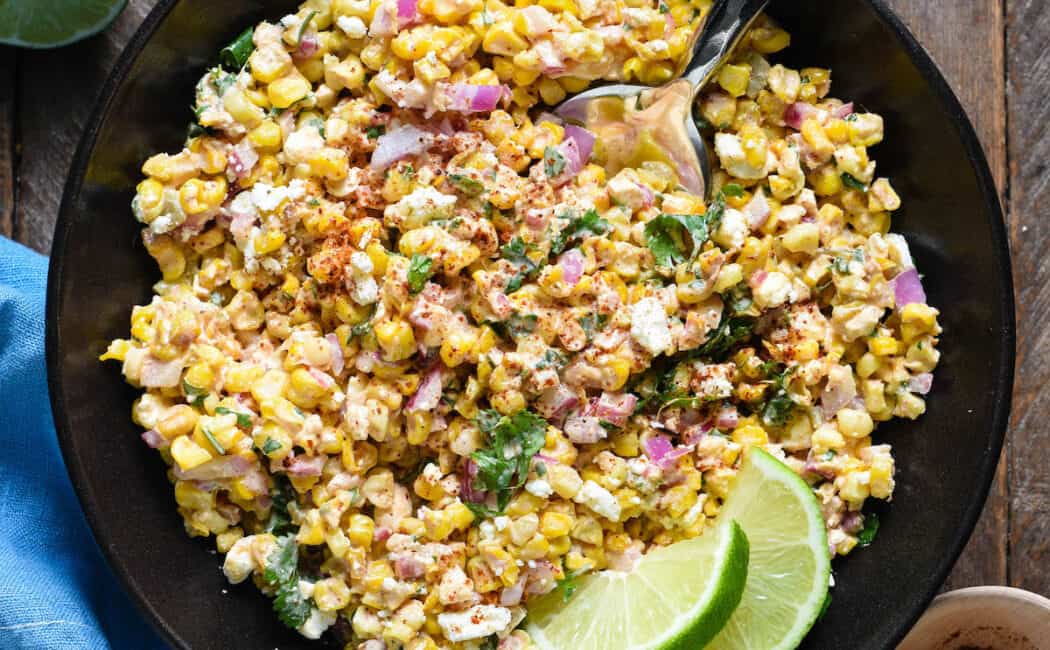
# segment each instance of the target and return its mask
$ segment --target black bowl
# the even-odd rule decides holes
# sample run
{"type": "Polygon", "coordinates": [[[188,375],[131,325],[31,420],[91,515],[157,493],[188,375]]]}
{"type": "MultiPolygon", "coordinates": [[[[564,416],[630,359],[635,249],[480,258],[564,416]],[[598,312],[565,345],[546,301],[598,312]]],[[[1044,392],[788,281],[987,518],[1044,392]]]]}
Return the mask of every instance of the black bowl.
{"type": "MultiPolygon", "coordinates": [[[[944,354],[925,416],[915,422],[895,421],[880,428],[876,438],[894,444],[899,470],[895,502],[878,508],[883,525],[875,544],[835,563],[834,603],[807,639],[804,648],[869,650],[891,648],[910,627],[942,583],[972,531],[992,480],[1007,424],[1014,363],[1014,313],[1009,254],[997,194],[977,138],[960,105],[931,60],[881,0],[810,0],[776,3],[772,12],[794,35],[789,64],[829,66],[834,70],[833,93],[885,116],[887,139],[875,152],[882,173],[891,177],[905,202],[894,226],[910,240],[932,304],[942,309],[944,354]]],[[[194,83],[230,38],[260,18],[277,18],[295,4],[289,1],[226,0],[219,11],[210,0],[162,0],[135,35],[105,86],[74,161],[56,229],[49,276],[47,338],[48,367],[54,417],[71,477],[100,545],[129,592],[172,645],[185,648],[307,648],[316,646],[281,627],[254,586],[227,586],[211,543],[186,537],[160,459],[142,443],[128,413],[136,392],[125,385],[115,365],[96,362],[110,339],[126,335],[131,307],[148,300],[159,273],[139,242],[139,228],[128,209],[143,160],[154,151],[175,151],[182,145],[194,83]]]]}

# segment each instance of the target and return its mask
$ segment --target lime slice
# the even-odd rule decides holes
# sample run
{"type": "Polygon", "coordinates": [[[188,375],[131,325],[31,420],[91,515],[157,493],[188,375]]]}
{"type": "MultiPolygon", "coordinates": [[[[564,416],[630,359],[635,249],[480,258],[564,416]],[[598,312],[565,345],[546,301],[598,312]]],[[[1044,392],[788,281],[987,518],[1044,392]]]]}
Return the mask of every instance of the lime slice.
{"type": "Polygon", "coordinates": [[[819,504],[810,487],[792,470],[762,450],[753,447],[748,453],[734,482],[719,518],[732,518],[744,528],[750,544],[750,556],[747,584],[742,600],[728,623],[705,650],[790,650],[798,646],[820,614],[829,588],[830,560],[825,524],[819,504]]]}
{"type": "Polygon", "coordinates": [[[613,650],[618,648],[636,650],[675,648],[694,650],[702,647],[715,636],[729,618],[740,599],[747,576],[748,541],[740,526],[727,518],[699,537],[658,549],[645,555],[631,572],[605,571],[579,578],[577,589],[566,603],[563,590],[556,590],[530,605],[526,628],[536,647],[542,650],[613,650]]]}
{"type": "Polygon", "coordinates": [[[0,0],[0,43],[33,48],[51,48],[75,42],[101,31],[117,17],[126,5],[126,0],[0,0]]]}

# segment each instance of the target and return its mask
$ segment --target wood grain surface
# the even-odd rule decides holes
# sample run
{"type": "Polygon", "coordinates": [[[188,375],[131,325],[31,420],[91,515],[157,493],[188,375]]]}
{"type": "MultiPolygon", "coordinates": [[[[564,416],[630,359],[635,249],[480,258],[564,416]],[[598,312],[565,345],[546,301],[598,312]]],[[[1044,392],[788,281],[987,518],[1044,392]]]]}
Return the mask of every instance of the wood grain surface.
{"type": "MultiPolygon", "coordinates": [[[[1048,197],[1050,146],[1047,131],[1050,120],[1050,56],[1045,45],[1050,37],[1050,17],[1045,0],[887,0],[939,64],[977,128],[1006,208],[1012,243],[1019,322],[1018,367],[1012,424],[997,477],[976,533],[946,584],[946,589],[981,584],[1010,584],[1050,595],[1050,426],[1050,332],[1041,325],[1050,317],[1050,263],[1044,261],[1050,226],[1041,216],[1048,197]]],[[[40,251],[47,253],[68,166],[84,123],[104,79],[123,46],[153,4],[153,0],[130,0],[127,9],[107,32],[84,42],[52,52],[17,51],[0,47],[0,234],[7,234],[40,251]]]]}

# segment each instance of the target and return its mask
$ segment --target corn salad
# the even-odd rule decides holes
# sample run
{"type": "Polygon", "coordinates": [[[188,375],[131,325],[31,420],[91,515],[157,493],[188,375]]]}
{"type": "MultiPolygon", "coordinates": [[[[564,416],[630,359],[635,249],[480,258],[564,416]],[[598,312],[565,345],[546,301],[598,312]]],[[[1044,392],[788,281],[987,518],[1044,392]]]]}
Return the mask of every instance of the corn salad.
{"type": "Polygon", "coordinates": [[[132,206],[162,276],[151,302],[132,311],[130,338],[113,341],[103,358],[122,362],[125,379],[143,391],[131,415],[167,464],[179,512],[190,536],[214,536],[229,582],[255,581],[284,623],[315,639],[330,628],[349,649],[528,648],[531,642],[519,626],[529,601],[588,571],[629,570],[646,549],[698,536],[720,509],[744,450],[757,445],[776,455],[811,483],[824,508],[832,554],[846,554],[873,534],[860,509],[869,497],[889,500],[895,486],[891,446],[872,441],[876,422],[921,416],[938,354],[938,311],[927,304],[905,239],[888,231],[900,199],[869,153],[883,138],[883,119],[830,96],[831,71],[775,64],[790,36],[767,19],[758,21],[700,98],[700,113],[716,171],[711,202],[683,191],[672,166],[653,158],[606,177],[600,140],[541,111],[599,78],[658,84],[670,79],[711,0],[544,0],[508,5],[490,0],[310,0],[292,14],[244,33],[197,85],[194,130],[182,151],[148,158],[132,206]]]}

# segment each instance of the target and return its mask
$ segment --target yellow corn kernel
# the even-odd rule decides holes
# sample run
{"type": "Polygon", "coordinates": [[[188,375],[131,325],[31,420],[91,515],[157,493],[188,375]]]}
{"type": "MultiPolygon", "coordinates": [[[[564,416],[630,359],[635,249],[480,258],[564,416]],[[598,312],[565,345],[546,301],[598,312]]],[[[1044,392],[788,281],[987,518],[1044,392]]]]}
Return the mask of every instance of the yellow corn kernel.
{"type": "Polygon", "coordinates": [[[384,352],[387,361],[396,362],[409,358],[414,354],[416,344],[412,327],[405,321],[399,319],[384,321],[374,326],[374,331],[377,341],[384,352]]]}
{"type": "Polygon", "coordinates": [[[164,202],[164,186],[158,181],[152,178],[147,178],[138,184],[134,201],[137,217],[144,223],[150,223],[158,217],[163,210],[164,202]]]}
{"type": "Polygon", "coordinates": [[[751,423],[739,426],[733,431],[731,436],[733,441],[745,447],[756,446],[763,446],[769,443],[767,432],[760,425],[751,423]]]}
{"type": "Polygon", "coordinates": [[[769,54],[781,51],[790,45],[790,34],[786,31],[782,29],[770,27],[760,27],[752,30],[750,36],[751,45],[754,50],[762,54],[769,54]]]}
{"type": "Polygon", "coordinates": [[[161,153],[153,156],[146,160],[141,169],[143,173],[162,182],[168,182],[173,178],[174,164],[170,155],[161,153]]]}
{"type": "Polygon", "coordinates": [[[836,415],[837,422],[839,431],[844,435],[850,438],[857,439],[863,438],[871,434],[874,428],[873,420],[867,412],[862,410],[848,408],[839,410],[836,415]]]}
{"type": "Polygon", "coordinates": [[[369,548],[372,543],[375,529],[375,525],[372,519],[366,515],[358,513],[350,516],[349,519],[346,532],[351,543],[359,547],[369,548]]]}
{"type": "Polygon", "coordinates": [[[734,97],[740,97],[746,94],[750,82],[751,72],[751,66],[747,64],[727,64],[722,66],[717,76],[717,83],[728,93],[734,97]]]}
{"type": "Polygon", "coordinates": [[[447,366],[451,368],[457,367],[467,360],[478,339],[478,335],[476,331],[472,330],[459,330],[449,334],[442,343],[440,349],[440,354],[442,359],[447,366]]]}
{"type": "Polygon", "coordinates": [[[557,512],[545,512],[542,516],[540,522],[540,532],[549,539],[568,535],[573,528],[574,523],[573,518],[569,515],[557,512]]]}
{"type": "Polygon", "coordinates": [[[553,106],[561,102],[567,95],[563,87],[555,80],[548,78],[543,78],[538,85],[538,89],[540,96],[546,104],[553,106]]]}
{"type": "Polygon", "coordinates": [[[256,149],[262,153],[275,153],[280,150],[282,143],[282,132],[279,126],[273,120],[267,119],[262,122],[248,134],[249,141],[256,149]]]}
{"type": "Polygon", "coordinates": [[[527,49],[529,45],[527,41],[516,32],[511,22],[504,20],[496,23],[489,27],[482,41],[482,49],[491,54],[507,56],[513,56],[527,49]]]}
{"type": "Polygon", "coordinates": [[[891,356],[900,353],[900,342],[891,337],[883,336],[868,338],[868,348],[871,353],[877,356],[891,356]]]}
{"type": "Polygon", "coordinates": [[[297,76],[288,76],[275,80],[267,86],[267,94],[271,103],[278,109],[285,109],[307,96],[311,88],[310,84],[305,78],[297,76]]]}
{"type": "Polygon", "coordinates": [[[844,186],[841,175],[834,165],[825,165],[820,168],[809,175],[808,179],[816,195],[824,197],[829,196],[833,196],[841,192],[844,186]]]}
{"type": "Polygon", "coordinates": [[[519,559],[526,561],[540,559],[547,556],[550,550],[551,544],[543,535],[536,534],[522,547],[519,553],[519,559]]]}
{"type": "Polygon", "coordinates": [[[238,122],[249,128],[253,128],[263,121],[265,117],[265,113],[263,109],[251,102],[242,90],[236,88],[232,88],[223,96],[223,104],[226,111],[238,122]]]}
{"type": "Polygon", "coordinates": [[[199,417],[199,413],[193,407],[184,404],[175,406],[168,410],[163,418],[157,424],[155,428],[163,437],[169,441],[192,432],[199,417]]]}
{"type": "Polygon", "coordinates": [[[179,506],[193,510],[207,510],[213,508],[215,504],[215,494],[197,487],[190,481],[176,481],[174,492],[176,501],[179,506]]]}
{"type": "Polygon", "coordinates": [[[188,471],[198,466],[211,460],[212,456],[209,452],[192,440],[189,436],[181,436],[173,441],[170,449],[172,457],[182,471],[188,471]]]}
{"type": "Polygon", "coordinates": [[[249,66],[253,77],[258,81],[264,84],[271,83],[291,70],[292,60],[285,52],[274,49],[267,48],[265,49],[256,49],[249,58],[249,66]]]}
{"type": "Polygon", "coordinates": [[[457,501],[444,509],[448,513],[452,526],[455,530],[462,531],[470,527],[475,518],[474,514],[465,504],[457,501]]]}
{"type": "Polygon", "coordinates": [[[674,68],[672,64],[668,62],[662,62],[656,63],[648,62],[644,62],[637,74],[639,81],[647,85],[657,86],[665,83],[671,80],[674,75],[674,68]]]}
{"type": "Polygon", "coordinates": [[[901,329],[903,340],[911,342],[923,335],[930,333],[936,334],[938,330],[937,323],[937,310],[929,305],[918,303],[911,303],[904,306],[901,310],[901,329]]]}
{"type": "Polygon", "coordinates": [[[820,245],[820,227],[815,223],[800,223],[791,227],[783,236],[781,241],[784,247],[789,251],[795,253],[803,253],[812,255],[820,245]]]}

